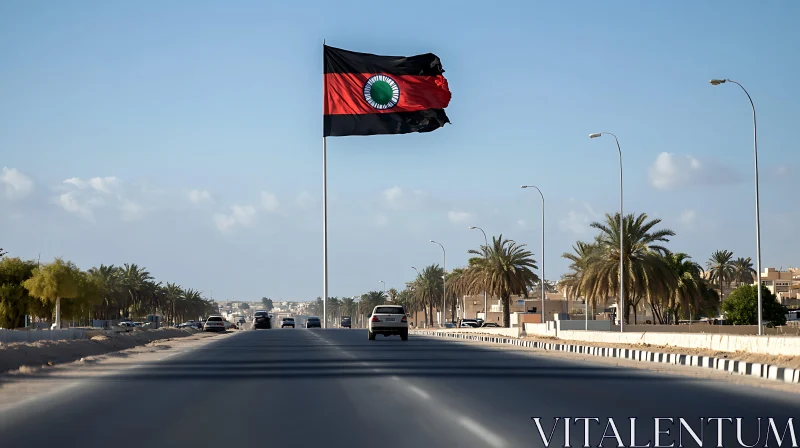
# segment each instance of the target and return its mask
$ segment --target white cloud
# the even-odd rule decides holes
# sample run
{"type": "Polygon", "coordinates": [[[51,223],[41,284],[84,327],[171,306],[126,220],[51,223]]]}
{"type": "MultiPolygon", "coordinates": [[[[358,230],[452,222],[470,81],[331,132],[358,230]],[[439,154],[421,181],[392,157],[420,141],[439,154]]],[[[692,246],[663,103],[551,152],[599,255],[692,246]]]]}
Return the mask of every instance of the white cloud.
{"type": "Polygon", "coordinates": [[[398,185],[383,191],[383,197],[387,202],[391,202],[396,200],[403,196],[403,191],[398,185]]]}
{"type": "Polygon", "coordinates": [[[136,220],[142,218],[144,210],[142,206],[139,204],[127,199],[123,199],[120,208],[124,220],[136,220]]]}
{"type": "Polygon", "coordinates": [[[261,204],[264,209],[269,212],[277,212],[279,208],[280,203],[275,194],[265,191],[261,192],[261,204]]]}
{"type": "Polygon", "coordinates": [[[113,176],[109,176],[105,177],[95,177],[88,180],[83,180],[79,178],[70,178],[63,181],[63,183],[72,185],[80,189],[90,188],[99,192],[108,194],[113,189],[120,185],[121,181],[117,178],[113,176]]]}
{"type": "Polygon", "coordinates": [[[448,211],[448,218],[452,223],[459,224],[463,223],[470,219],[472,216],[470,213],[461,211],[448,211]]]}
{"type": "Polygon", "coordinates": [[[301,191],[298,195],[296,199],[297,206],[301,208],[305,209],[309,208],[315,204],[315,200],[313,196],[309,192],[305,191],[301,191]]]}
{"type": "Polygon", "coordinates": [[[209,204],[214,202],[213,198],[209,192],[205,190],[191,189],[187,194],[189,201],[194,204],[199,204],[208,202],[209,204]]]}
{"type": "MultiPolygon", "coordinates": [[[[589,204],[584,202],[582,205],[584,210],[582,211],[570,210],[565,218],[559,221],[560,228],[563,230],[569,231],[579,235],[586,235],[591,229],[590,224],[595,221],[601,218],[601,215],[596,212],[589,204]]],[[[571,199],[569,200],[574,203],[579,201],[571,199]]]]}
{"type": "Polygon", "coordinates": [[[685,209],[681,214],[679,220],[679,222],[685,225],[687,225],[691,224],[695,221],[696,217],[696,213],[695,211],[690,209],[685,209]]]}
{"type": "Polygon", "coordinates": [[[387,217],[384,215],[380,214],[375,216],[374,219],[375,224],[379,226],[383,226],[387,225],[389,221],[387,217]]]}
{"type": "Polygon", "coordinates": [[[22,198],[32,191],[33,187],[33,181],[25,175],[14,168],[3,167],[2,171],[0,174],[0,181],[5,187],[5,194],[7,198],[12,200],[22,198]]]}
{"type": "Polygon", "coordinates": [[[219,230],[224,232],[236,225],[247,227],[251,226],[254,222],[257,211],[255,207],[250,205],[234,205],[230,207],[231,213],[229,214],[225,214],[219,213],[214,215],[214,220],[219,230]]]}
{"type": "Polygon", "coordinates": [[[73,193],[68,192],[62,194],[57,197],[56,202],[61,208],[68,212],[76,214],[84,219],[93,220],[93,215],[92,206],[87,203],[82,205],[73,193]]]}
{"type": "Polygon", "coordinates": [[[657,189],[668,190],[679,187],[702,185],[720,185],[734,183],[742,180],[742,175],[715,161],[702,161],[690,155],[679,155],[662,151],[656,158],[649,170],[651,184],[657,189]]]}

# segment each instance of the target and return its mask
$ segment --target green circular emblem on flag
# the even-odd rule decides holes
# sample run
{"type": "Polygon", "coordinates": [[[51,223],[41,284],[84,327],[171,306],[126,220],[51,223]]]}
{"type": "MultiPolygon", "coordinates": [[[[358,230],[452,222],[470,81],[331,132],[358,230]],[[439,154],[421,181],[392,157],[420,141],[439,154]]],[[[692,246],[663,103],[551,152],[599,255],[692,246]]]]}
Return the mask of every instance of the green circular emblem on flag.
{"type": "Polygon", "coordinates": [[[391,108],[397,105],[400,95],[400,89],[396,82],[391,78],[385,75],[374,75],[367,80],[363,91],[365,100],[375,109],[383,110],[391,108]]]}

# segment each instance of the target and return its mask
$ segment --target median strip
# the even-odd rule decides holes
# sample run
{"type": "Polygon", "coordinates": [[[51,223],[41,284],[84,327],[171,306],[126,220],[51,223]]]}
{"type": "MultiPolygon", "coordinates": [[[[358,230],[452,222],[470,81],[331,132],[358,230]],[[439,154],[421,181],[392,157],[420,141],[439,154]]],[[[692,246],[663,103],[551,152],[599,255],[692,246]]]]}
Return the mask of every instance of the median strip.
{"type": "Polygon", "coordinates": [[[413,334],[516,346],[551,351],[567,352],[592,356],[623,359],[641,362],[659,363],[707,368],[744,376],[748,376],[788,383],[800,384],[800,369],[796,369],[763,363],[739,361],[730,359],[707,356],[672,353],[664,353],[645,350],[592,346],[588,345],[570,344],[525,340],[516,338],[488,335],[476,335],[425,330],[418,330],[413,334]]]}

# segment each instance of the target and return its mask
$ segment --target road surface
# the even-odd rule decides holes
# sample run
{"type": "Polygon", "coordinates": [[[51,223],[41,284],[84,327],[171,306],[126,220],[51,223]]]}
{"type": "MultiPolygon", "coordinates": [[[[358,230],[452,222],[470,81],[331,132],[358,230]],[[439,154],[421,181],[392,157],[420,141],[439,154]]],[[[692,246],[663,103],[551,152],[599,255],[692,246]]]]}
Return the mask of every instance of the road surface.
{"type": "MultiPolygon", "coordinates": [[[[691,378],[494,349],[442,339],[413,336],[405,343],[397,337],[381,337],[370,343],[364,330],[277,329],[239,332],[189,352],[110,376],[84,378],[73,388],[0,415],[0,440],[3,446],[117,447],[265,447],[269,446],[326,447],[544,447],[532,417],[542,417],[545,435],[549,436],[554,417],[596,417],[600,421],[591,427],[591,445],[597,447],[609,418],[613,418],[626,447],[630,444],[628,417],[639,417],[637,442],[643,446],[653,436],[653,417],[683,417],[699,431],[698,417],[743,417],[745,440],[749,445],[756,441],[757,417],[774,417],[782,430],[789,416],[799,420],[797,395],[691,378]]],[[[573,423],[570,435],[574,447],[583,446],[584,426],[573,423]]],[[[716,426],[705,427],[704,446],[716,446],[716,426]]],[[[725,430],[725,446],[738,446],[734,426],[725,430]]],[[[554,446],[563,446],[563,426],[556,427],[554,446]]],[[[603,446],[618,446],[613,438],[606,438],[603,446]]],[[[695,446],[684,432],[684,446],[695,446]]]]}

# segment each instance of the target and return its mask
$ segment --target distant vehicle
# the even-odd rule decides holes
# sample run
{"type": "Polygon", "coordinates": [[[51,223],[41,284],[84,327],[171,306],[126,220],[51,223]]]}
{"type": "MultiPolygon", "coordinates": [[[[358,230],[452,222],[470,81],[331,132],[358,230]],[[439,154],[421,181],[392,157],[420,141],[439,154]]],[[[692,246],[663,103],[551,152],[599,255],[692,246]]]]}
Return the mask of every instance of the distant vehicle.
{"type": "Polygon", "coordinates": [[[283,317],[281,323],[281,328],[289,327],[294,328],[295,328],[295,323],[294,318],[290,317],[283,317]]]}
{"type": "Polygon", "coordinates": [[[265,311],[256,311],[254,315],[253,324],[253,329],[271,329],[271,320],[268,313],[265,311]]]}
{"type": "Polygon", "coordinates": [[[463,328],[478,328],[480,327],[480,323],[475,319],[462,319],[461,322],[460,327],[463,328]]]}
{"type": "Polygon", "coordinates": [[[227,329],[224,322],[224,318],[220,315],[211,315],[203,325],[203,331],[210,331],[223,332],[227,329]]]}
{"type": "Polygon", "coordinates": [[[350,316],[343,316],[340,323],[340,327],[345,328],[351,328],[352,323],[351,318],[350,316]]]}
{"type": "Polygon", "coordinates": [[[485,322],[480,326],[483,327],[501,327],[497,324],[492,322],[485,322]]]}
{"type": "Polygon", "coordinates": [[[322,327],[320,318],[319,317],[311,316],[313,317],[309,317],[306,321],[306,328],[320,328],[322,327]]]}
{"type": "Polygon", "coordinates": [[[445,328],[454,328],[456,327],[455,324],[454,324],[450,322],[446,322],[445,324],[445,328]]]}
{"type": "Polygon", "coordinates": [[[404,342],[408,339],[408,323],[406,314],[403,307],[399,305],[379,305],[374,308],[369,321],[368,332],[368,336],[369,340],[374,341],[377,334],[383,334],[386,338],[390,335],[399,335],[404,342]]]}

